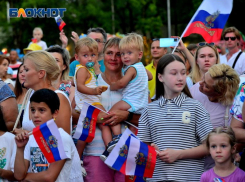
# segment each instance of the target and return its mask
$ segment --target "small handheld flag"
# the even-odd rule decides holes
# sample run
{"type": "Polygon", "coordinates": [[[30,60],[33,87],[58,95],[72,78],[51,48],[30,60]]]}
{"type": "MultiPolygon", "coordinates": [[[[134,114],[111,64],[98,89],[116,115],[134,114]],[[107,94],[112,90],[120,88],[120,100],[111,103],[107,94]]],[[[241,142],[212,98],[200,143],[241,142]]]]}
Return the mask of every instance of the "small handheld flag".
{"type": "Polygon", "coordinates": [[[142,142],[128,129],[126,129],[122,135],[119,141],[106,160],[105,163],[115,169],[126,175],[138,176],[143,177],[151,178],[153,175],[154,170],[156,162],[156,152],[154,148],[142,142]]]}
{"type": "Polygon", "coordinates": [[[76,130],[73,136],[73,138],[81,140],[87,142],[92,142],[92,141],[94,138],[95,134],[97,117],[99,113],[101,110],[85,102],[84,102],[78,122],[76,130]]]}
{"type": "Polygon", "coordinates": [[[62,19],[60,16],[56,16],[58,17],[55,17],[55,20],[58,26],[60,31],[61,31],[66,24],[62,19]]]}
{"type": "Polygon", "coordinates": [[[183,35],[183,37],[189,36],[190,34],[195,33],[202,35],[206,42],[211,43],[209,42],[214,42],[220,40],[223,29],[230,14],[232,9],[233,0],[203,0],[202,4],[201,4],[189,23],[186,28],[182,35],[183,35]]]}
{"type": "Polygon", "coordinates": [[[64,147],[62,141],[60,133],[57,126],[54,121],[53,119],[41,125],[34,128],[32,133],[38,145],[48,162],[50,163],[68,158],[65,153],[64,147]]]}

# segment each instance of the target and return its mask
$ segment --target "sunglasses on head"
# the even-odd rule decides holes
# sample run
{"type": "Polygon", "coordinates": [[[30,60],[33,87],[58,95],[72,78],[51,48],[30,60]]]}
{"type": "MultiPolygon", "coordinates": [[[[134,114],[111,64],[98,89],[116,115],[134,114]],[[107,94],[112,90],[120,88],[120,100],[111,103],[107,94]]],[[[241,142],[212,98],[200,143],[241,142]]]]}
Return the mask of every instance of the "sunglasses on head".
{"type": "Polygon", "coordinates": [[[161,39],[159,38],[156,38],[152,39],[152,41],[159,41],[161,39]]]}
{"type": "Polygon", "coordinates": [[[233,41],[236,40],[236,37],[224,37],[225,42],[226,41],[230,40],[229,39],[233,41]]]}
{"type": "Polygon", "coordinates": [[[216,44],[212,43],[201,42],[197,44],[200,46],[206,46],[204,45],[210,46],[214,46],[216,44]]]}

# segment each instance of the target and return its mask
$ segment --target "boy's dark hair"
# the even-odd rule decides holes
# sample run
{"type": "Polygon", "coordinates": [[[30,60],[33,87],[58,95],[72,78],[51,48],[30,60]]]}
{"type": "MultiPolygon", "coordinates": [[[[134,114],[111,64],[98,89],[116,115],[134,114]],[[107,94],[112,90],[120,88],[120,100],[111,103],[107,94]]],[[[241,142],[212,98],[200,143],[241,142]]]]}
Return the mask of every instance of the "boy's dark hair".
{"type": "Polygon", "coordinates": [[[31,102],[41,103],[42,102],[46,103],[50,109],[52,114],[57,110],[59,110],[60,102],[58,95],[53,91],[49,89],[42,89],[38,90],[31,96],[30,101],[31,102]]]}

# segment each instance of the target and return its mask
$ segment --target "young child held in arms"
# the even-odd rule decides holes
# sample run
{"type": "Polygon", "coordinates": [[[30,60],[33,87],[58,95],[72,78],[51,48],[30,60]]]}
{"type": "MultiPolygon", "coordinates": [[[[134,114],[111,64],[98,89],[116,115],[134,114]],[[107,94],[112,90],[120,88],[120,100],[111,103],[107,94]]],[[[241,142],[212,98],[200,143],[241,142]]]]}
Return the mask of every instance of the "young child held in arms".
{"type": "Polygon", "coordinates": [[[43,32],[41,28],[37,27],[35,27],[33,31],[33,37],[34,41],[30,42],[28,46],[29,47],[33,42],[38,44],[38,45],[42,47],[42,51],[43,50],[47,49],[47,45],[46,42],[41,40],[43,36],[43,32]]]}
{"type": "MultiPolygon", "coordinates": [[[[116,82],[110,85],[110,90],[115,91],[123,88],[122,94],[123,96],[122,100],[118,102],[112,107],[110,111],[117,110],[123,110],[131,112],[137,114],[141,114],[143,110],[148,104],[148,75],[144,66],[141,61],[143,54],[144,45],[142,36],[138,34],[134,33],[129,33],[128,35],[122,38],[119,44],[120,54],[121,52],[121,58],[124,65],[123,72],[124,76],[116,82]]],[[[113,141],[110,142],[106,151],[110,152],[119,140],[121,135],[121,128],[120,124],[118,124],[112,128],[114,128],[113,133],[114,134],[113,141]],[[117,135],[115,136],[114,130],[116,130],[117,135]]],[[[128,128],[134,132],[135,128],[131,126],[128,128]]]]}
{"type": "MultiPolygon", "coordinates": [[[[76,66],[75,74],[74,78],[75,88],[75,98],[76,106],[75,110],[80,113],[82,109],[84,102],[86,102],[99,108],[105,110],[103,106],[102,106],[100,102],[101,98],[100,96],[102,92],[106,91],[107,87],[103,86],[97,86],[97,76],[101,71],[96,72],[94,69],[94,65],[98,58],[98,44],[94,39],[86,37],[81,39],[76,43],[75,50],[75,56],[76,60],[78,60],[80,64],[76,66]]],[[[112,139],[110,128],[106,126],[102,126],[102,124],[98,125],[102,132],[102,137],[106,147],[112,139]]],[[[86,145],[86,142],[78,140],[77,145],[77,149],[80,156],[81,156],[86,145]]],[[[117,134],[112,127],[113,134],[117,135],[117,134]]]]}
{"type": "Polygon", "coordinates": [[[231,127],[226,128],[222,127],[220,127],[213,129],[209,134],[206,143],[208,150],[209,150],[211,155],[215,162],[215,167],[203,173],[201,177],[201,182],[212,182],[216,181],[235,182],[245,182],[245,172],[233,164],[234,156],[236,151],[235,142],[236,141],[234,132],[233,131],[231,127]]]}
{"type": "Polygon", "coordinates": [[[14,139],[15,136],[12,134],[8,132],[5,122],[3,118],[3,115],[0,107],[0,182],[16,181],[15,180],[13,171],[14,169],[14,163],[16,151],[16,145],[14,139]]]}
{"type": "MultiPolygon", "coordinates": [[[[50,181],[65,182],[63,181],[72,182],[83,181],[81,169],[80,160],[76,148],[70,135],[65,132],[62,128],[58,128],[60,133],[66,154],[69,158],[58,161],[49,164],[37,144],[33,135],[29,136],[27,132],[23,132],[17,135],[15,138],[17,149],[14,168],[14,175],[17,180],[32,181],[50,181]]],[[[30,101],[30,116],[35,126],[38,126],[52,119],[56,120],[55,119],[59,111],[60,103],[59,99],[57,95],[54,91],[47,89],[42,89],[37,91],[31,96],[30,101]]]]}

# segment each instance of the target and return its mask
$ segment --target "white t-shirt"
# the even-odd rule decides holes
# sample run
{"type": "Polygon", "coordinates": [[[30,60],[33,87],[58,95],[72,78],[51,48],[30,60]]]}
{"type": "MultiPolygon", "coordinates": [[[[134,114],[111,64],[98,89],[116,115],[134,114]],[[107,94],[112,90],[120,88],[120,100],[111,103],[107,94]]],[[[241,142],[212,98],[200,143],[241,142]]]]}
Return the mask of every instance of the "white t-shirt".
{"type": "MultiPolygon", "coordinates": [[[[15,171],[14,170],[14,166],[16,151],[16,145],[14,137],[16,136],[8,132],[7,132],[0,136],[0,168],[7,170],[15,171]]],[[[8,182],[8,180],[4,179],[3,180],[0,176],[0,182],[8,182]]]]}
{"type": "MultiPolygon", "coordinates": [[[[240,76],[241,75],[245,72],[245,53],[243,52],[240,56],[236,63],[234,68],[237,72],[240,76]]],[[[237,56],[241,50],[239,50],[239,51],[233,54],[229,60],[228,61],[226,56],[227,54],[220,56],[220,63],[226,64],[232,67],[235,60],[237,56]]]]}
{"type": "MultiPolygon", "coordinates": [[[[42,51],[43,50],[47,49],[47,45],[46,42],[45,42],[41,40],[37,43],[37,44],[42,47],[42,51]]],[[[28,46],[29,47],[32,42],[30,42],[28,46]]]]}
{"type": "MultiPolygon", "coordinates": [[[[66,154],[68,158],[67,158],[65,163],[57,179],[56,178],[56,182],[83,182],[82,171],[81,167],[80,160],[77,150],[70,135],[65,132],[62,128],[59,128],[59,132],[60,132],[65,151],[66,154]]],[[[38,146],[35,139],[33,135],[31,135],[27,144],[24,151],[24,159],[30,161],[30,165],[29,170],[32,173],[36,173],[40,172],[45,171],[47,170],[50,164],[49,164],[38,146]]]]}

